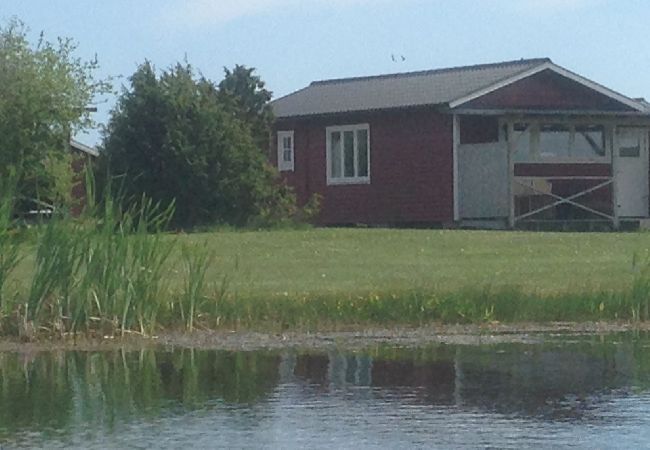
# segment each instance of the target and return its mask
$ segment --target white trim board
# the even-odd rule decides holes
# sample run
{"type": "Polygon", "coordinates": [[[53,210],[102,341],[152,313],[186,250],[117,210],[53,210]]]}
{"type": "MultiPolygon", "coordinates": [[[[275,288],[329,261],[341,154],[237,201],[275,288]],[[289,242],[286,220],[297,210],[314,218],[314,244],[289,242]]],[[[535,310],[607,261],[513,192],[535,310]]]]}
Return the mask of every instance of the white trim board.
{"type": "Polygon", "coordinates": [[[643,104],[610,89],[561,67],[551,62],[546,62],[529,69],[521,72],[515,75],[478,90],[472,93],[449,102],[449,108],[455,108],[476,99],[519,81],[539,73],[545,70],[549,70],[559,75],[569,79],[610,98],[615,100],[645,114],[650,112],[643,104]]]}
{"type": "Polygon", "coordinates": [[[459,180],[458,148],[460,144],[460,124],[458,115],[454,113],[452,121],[453,149],[452,147],[453,165],[453,215],[456,222],[460,220],[460,207],[459,190],[460,189],[459,180]]]}

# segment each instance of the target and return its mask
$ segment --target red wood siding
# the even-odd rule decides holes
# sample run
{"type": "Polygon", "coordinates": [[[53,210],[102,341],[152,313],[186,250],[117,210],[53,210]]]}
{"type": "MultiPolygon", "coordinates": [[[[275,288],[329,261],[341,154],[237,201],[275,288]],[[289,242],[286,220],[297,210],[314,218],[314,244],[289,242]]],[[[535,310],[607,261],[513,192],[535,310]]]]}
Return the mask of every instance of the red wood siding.
{"type": "Polygon", "coordinates": [[[86,202],[86,198],[87,194],[86,189],[85,170],[90,164],[91,166],[94,157],[87,154],[73,149],[72,152],[72,163],[71,163],[74,174],[74,183],[72,189],[73,206],[71,211],[74,216],[79,216],[83,210],[86,202]]]}
{"type": "MultiPolygon", "coordinates": [[[[282,172],[286,180],[295,190],[301,203],[306,202],[312,194],[320,194],[323,198],[318,223],[323,225],[344,224],[392,224],[445,223],[453,221],[453,185],[452,116],[426,109],[418,110],[347,114],[334,117],[279,121],[276,125],[276,130],[294,130],[295,150],[295,172],[282,172]],[[326,126],[348,125],[366,123],[370,125],[370,185],[342,185],[328,186],[326,180],[326,126]]],[[[277,164],[277,139],[274,139],[271,157],[272,163],[277,164]]]]}
{"type": "Polygon", "coordinates": [[[522,109],[545,110],[593,110],[616,111],[631,111],[631,108],[580,84],[550,71],[543,71],[539,73],[509,85],[463,105],[463,108],[490,109],[522,109]]]}

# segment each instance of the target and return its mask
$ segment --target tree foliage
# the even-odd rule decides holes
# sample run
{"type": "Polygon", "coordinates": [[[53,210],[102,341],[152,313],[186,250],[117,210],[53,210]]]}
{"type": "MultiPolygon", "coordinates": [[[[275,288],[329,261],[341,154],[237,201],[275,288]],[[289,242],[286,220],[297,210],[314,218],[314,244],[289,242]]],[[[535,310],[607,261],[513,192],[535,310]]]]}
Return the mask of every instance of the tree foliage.
{"type": "Polygon", "coordinates": [[[27,36],[28,29],[18,20],[13,20],[0,29],[0,137],[0,178],[16,177],[18,195],[23,199],[46,201],[50,203],[61,202],[68,196],[71,176],[68,142],[72,133],[85,129],[93,125],[91,116],[87,109],[95,97],[110,90],[110,85],[105,81],[96,81],[94,74],[98,67],[96,61],[84,61],[74,56],[76,45],[71,39],[59,38],[53,43],[45,40],[42,34],[36,45],[31,45],[27,36]]]}
{"type": "Polygon", "coordinates": [[[179,64],[157,75],[153,66],[148,62],[141,65],[130,78],[130,87],[124,89],[113,112],[104,136],[101,166],[107,167],[111,174],[124,175],[122,186],[127,197],[137,198],[144,194],[164,204],[176,202],[175,224],[179,226],[192,226],[217,222],[241,225],[261,216],[268,216],[291,209],[294,203],[291,194],[278,182],[277,173],[270,167],[264,154],[256,148],[250,125],[239,117],[231,102],[224,100],[215,84],[203,77],[196,77],[190,64],[179,64]]]}
{"type": "Polygon", "coordinates": [[[272,125],[274,119],[270,102],[273,94],[265,88],[265,84],[259,76],[255,75],[255,69],[240,65],[236,65],[232,71],[224,67],[225,78],[219,83],[219,91],[224,100],[230,102],[237,114],[238,118],[249,125],[256,145],[263,151],[268,151],[272,125]]]}

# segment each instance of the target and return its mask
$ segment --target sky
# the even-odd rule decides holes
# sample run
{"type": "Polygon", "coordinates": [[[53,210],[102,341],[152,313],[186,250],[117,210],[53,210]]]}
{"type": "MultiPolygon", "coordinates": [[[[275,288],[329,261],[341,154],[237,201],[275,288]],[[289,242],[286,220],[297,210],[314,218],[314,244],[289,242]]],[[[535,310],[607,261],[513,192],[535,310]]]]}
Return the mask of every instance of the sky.
{"type": "MultiPolygon", "coordinates": [[[[112,76],[117,89],[128,85],[128,78],[143,61],[150,60],[161,70],[185,59],[205,76],[217,82],[223,78],[223,68],[241,64],[255,68],[276,98],[300,89],[315,80],[411,71],[539,57],[550,57],[555,63],[628,96],[650,98],[650,1],[642,0],[0,0],[0,20],[4,22],[15,17],[26,23],[34,42],[41,30],[50,41],[60,36],[73,38],[78,44],[77,56],[89,60],[97,56],[100,66],[98,77],[112,76]]],[[[95,119],[106,124],[115,99],[110,97],[99,102],[95,119]]],[[[98,144],[102,138],[98,129],[76,138],[89,145],[98,144]]]]}

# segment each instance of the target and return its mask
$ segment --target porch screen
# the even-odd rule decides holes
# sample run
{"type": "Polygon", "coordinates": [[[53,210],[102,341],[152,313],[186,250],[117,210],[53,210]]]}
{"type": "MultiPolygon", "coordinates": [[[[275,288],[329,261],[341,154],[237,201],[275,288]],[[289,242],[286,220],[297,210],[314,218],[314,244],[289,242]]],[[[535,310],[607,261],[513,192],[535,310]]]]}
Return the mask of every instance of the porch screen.
{"type": "Polygon", "coordinates": [[[514,127],[516,149],[515,156],[515,162],[580,162],[598,160],[605,158],[606,154],[604,126],[600,125],[578,125],[562,123],[517,123],[514,127]]]}

